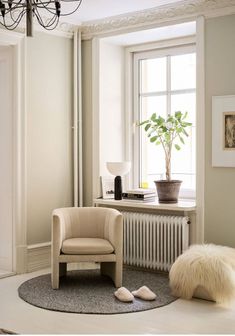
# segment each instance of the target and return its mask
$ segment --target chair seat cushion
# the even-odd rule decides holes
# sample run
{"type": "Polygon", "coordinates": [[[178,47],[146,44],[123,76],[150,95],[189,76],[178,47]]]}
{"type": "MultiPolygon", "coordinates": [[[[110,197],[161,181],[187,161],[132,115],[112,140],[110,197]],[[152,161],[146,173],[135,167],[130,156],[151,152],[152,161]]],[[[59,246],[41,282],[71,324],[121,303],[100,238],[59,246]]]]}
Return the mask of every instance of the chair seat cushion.
{"type": "Polygon", "coordinates": [[[100,254],[100,255],[104,254],[108,254],[113,253],[114,249],[110,242],[104,239],[96,238],[70,238],[72,239],[67,239],[63,241],[61,251],[65,254],[72,254],[87,255],[100,254]]]}

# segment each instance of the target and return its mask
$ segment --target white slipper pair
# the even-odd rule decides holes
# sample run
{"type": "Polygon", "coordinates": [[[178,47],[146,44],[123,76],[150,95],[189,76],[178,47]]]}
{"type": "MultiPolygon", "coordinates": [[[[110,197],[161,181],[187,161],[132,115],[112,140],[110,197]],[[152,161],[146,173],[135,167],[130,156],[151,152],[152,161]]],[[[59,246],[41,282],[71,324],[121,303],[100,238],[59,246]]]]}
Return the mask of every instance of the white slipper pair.
{"type": "Polygon", "coordinates": [[[134,299],[134,297],[141,298],[139,299],[150,301],[155,299],[156,298],[156,294],[151,291],[147,286],[143,286],[138,289],[138,290],[130,292],[127,288],[124,287],[120,287],[114,294],[117,299],[123,302],[132,302],[134,299]]]}

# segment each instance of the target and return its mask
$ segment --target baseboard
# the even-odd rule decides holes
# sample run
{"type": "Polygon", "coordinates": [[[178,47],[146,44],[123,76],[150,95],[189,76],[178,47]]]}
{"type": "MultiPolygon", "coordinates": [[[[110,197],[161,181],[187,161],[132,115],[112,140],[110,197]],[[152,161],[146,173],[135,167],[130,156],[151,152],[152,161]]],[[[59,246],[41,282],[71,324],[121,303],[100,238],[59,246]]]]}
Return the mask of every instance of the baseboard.
{"type": "Polygon", "coordinates": [[[22,274],[26,273],[27,269],[27,245],[19,245],[21,246],[16,246],[15,261],[15,270],[17,274],[22,274]]]}
{"type": "Polygon", "coordinates": [[[27,272],[31,272],[50,267],[51,263],[51,245],[50,241],[45,243],[37,244],[33,245],[29,245],[27,248],[27,272]]]}

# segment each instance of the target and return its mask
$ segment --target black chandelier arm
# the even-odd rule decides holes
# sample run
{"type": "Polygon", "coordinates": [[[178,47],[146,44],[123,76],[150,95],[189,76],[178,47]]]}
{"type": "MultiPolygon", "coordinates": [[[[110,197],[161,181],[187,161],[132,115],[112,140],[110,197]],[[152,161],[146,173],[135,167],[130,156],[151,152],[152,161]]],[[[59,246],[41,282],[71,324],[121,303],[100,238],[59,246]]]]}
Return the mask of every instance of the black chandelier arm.
{"type": "Polygon", "coordinates": [[[27,8],[23,5],[19,5],[21,6],[17,6],[10,8],[12,9],[8,8],[5,7],[5,15],[7,15],[9,13],[13,12],[13,11],[18,9],[27,8]]]}
{"type": "MultiPolygon", "coordinates": [[[[13,2],[11,3],[11,7],[9,7],[9,8],[5,6],[5,14],[7,14],[12,11],[16,9],[22,8],[26,8],[26,4],[24,0],[20,0],[17,2],[13,2]]],[[[7,1],[0,0],[0,3],[7,5],[9,5],[9,2],[7,1]]]]}
{"type": "MultiPolygon", "coordinates": [[[[9,9],[13,9],[17,7],[17,9],[22,2],[22,7],[26,7],[25,0],[20,0],[18,1],[14,1],[10,2],[11,3],[11,7],[9,7],[9,9]]],[[[9,1],[5,0],[1,0],[1,4],[2,3],[9,6],[9,2],[9,1]]]]}
{"type": "Polygon", "coordinates": [[[18,15],[17,20],[16,18],[13,22],[13,24],[7,26],[10,27],[14,26],[15,23],[16,25],[15,29],[17,26],[18,26],[21,20],[26,13],[26,10],[23,11],[18,15]]]}
{"type": "Polygon", "coordinates": [[[25,8],[25,6],[16,6],[18,7],[6,10],[5,15],[10,14],[8,13],[12,14],[12,12],[16,10],[25,8]]]}
{"type": "Polygon", "coordinates": [[[41,17],[36,14],[35,14],[37,18],[38,22],[44,29],[48,30],[52,30],[56,28],[59,22],[59,18],[55,15],[49,22],[48,24],[44,24],[44,23],[41,18],[41,17]],[[53,22],[50,21],[54,20],[53,21],[53,22]]]}
{"type": "Polygon", "coordinates": [[[25,10],[18,14],[17,18],[15,18],[13,17],[11,11],[10,14],[11,19],[13,22],[13,24],[8,26],[14,26],[12,25],[17,24],[16,28],[17,27],[23,17],[26,13],[26,8],[25,10]]]}
{"type": "Polygon", "coordinates": [[[48,6],[53,4],[53,2],[49,0],[50,1],[46,1],[36,0],[38,1],[33,0],[32,2],[32,6],[34,7],[41,8],[45,8],[45,7],[47,8],[48,6]],[[39,5],[41,4],[42,6],[39,5]]]}
{"type": "MultiPolygon", "coordinates": [[[[45,9],[52,14],[55,14],[56,9],[52,8],[48,8],[43,1],[39,0],[39,3],[43,6],[39,6],[37,2],[37,8],[41,8],[45,9]]],[[[76,12],[81,5],[82,1],[83,0],[80,0],[79,4],[77,6],[72,12],[64,13],[65,14],[61,13],[60,12],[60,16],[67,16],[72,14],[76,12]]],[[[68,2],[66,3],[73,2],[78,2],[76,1],[62,1],[64,2],[68,2]]],[[[47,4],[49,3],[47,2],[45,3],[47,4]]],[[[51,4],[51,1],[50,2],[51,4]]]]}
{"type": "Polygon", "coordinates": [[[14,23],[10,24],[7,24],[5,20],[5,18],[3,18],[3,24],[0,20],[0,24],[6,28],[6,29],[10,30],[14,30],[19,24],[22,18],[26,12],[25,10],[24,12],[20,13],[20,15],[16,18],[18,19],[12,22],[14,23]]]}
{"type": "Polygon", "coordinates": [[[12,19],[13,23],[11,24],[6,24],[6,22],[4,22],[5,26],[9,28],[16,26],[14,27],[16,28],[18,26],[21,20],[25,14],[26,13],[26,9],[25,11],[23,11],[18,15],[16,19],[12,19]]]}
{"type": "MultiPolygon", "coordinates": [[[[48,27],[49,27],[53,26],[57,19],[57,21],[59,21],[59,19],[55,13],[54,16],[49,20],[47,24],[43,22],[43,20],[40,15],[38,11],[36,9],[35,14],[35,15],[40,25],[46,29],[48,27]]],[[[55,25],[57,26],[58,23],[55,25]]]]}
{"type": "MultiPolygon", "coordinates": [[[[80,0],[80,1],[76,8],[71,12],[63,14],[61,13],[60,17],[61,16],[67,16],[72,14],[76,12],[81,5],[82,1],[83,0],[80,0]]],[[[69,1],[62,1],[65,2],[71,2],[69,1]]]]}
{"type": "Polygon", "coordinates": [[[42,5],[40,6],[39,7],[37,3],[37,7],[36,5],[35,10],[37,10],[37,8],[45,9],[49,12],[54,15],[56,15],[56,9],[54,8],[50,8],[46,7],[42,1],[40,0],[39,1],[39,3],[42,5]]]}

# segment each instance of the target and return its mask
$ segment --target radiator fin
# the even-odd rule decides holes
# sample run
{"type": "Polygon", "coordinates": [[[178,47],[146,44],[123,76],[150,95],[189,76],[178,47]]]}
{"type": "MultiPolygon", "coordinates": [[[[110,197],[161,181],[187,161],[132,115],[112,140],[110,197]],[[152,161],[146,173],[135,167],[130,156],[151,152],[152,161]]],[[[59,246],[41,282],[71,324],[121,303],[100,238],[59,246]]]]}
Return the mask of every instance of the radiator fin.
{"type": "Polygon", "coordinates": [[[124,219],[124,244],[123,248],[124,252],[124,264],[165,271],[169,271],[171,266],[176,259],[189,245],[189,218],[181,216],[166,216],[126,211],[122,211],[124,219]]]}

